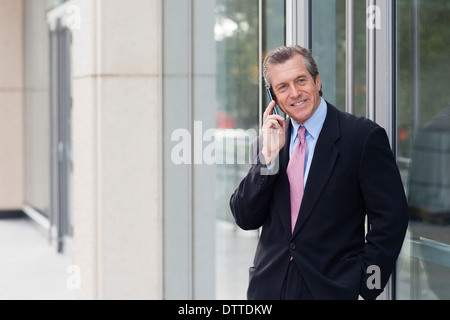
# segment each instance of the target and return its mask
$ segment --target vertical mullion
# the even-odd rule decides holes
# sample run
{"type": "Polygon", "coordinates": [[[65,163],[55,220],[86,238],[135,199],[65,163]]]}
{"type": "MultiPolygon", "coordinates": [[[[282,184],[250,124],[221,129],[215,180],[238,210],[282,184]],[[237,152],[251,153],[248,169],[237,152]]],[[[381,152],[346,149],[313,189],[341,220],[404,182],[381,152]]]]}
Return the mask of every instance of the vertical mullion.
{"type": "MultiPolygon", "coordinates": [[[[386,1],[385,3],[387,14],[386,13],[387,20],[386,25],[387,31],[385,41],[388,49],[387,53],[386,62],[384,69],[387,75],[385,92],[387,93],[387,109],[386,113],[387,117],[386,122],[386,126],[393,153],[395,158],[397,157],[397,95],[396,91],[397,75],[397,36],[397,30],[396,26],[397,22],[397,0],[392,1],[386,1]],[[389,70],[391,73],[389,76],[389,70]]],[[[391,300],[396,300],[396,278],[397,274],[396,264],[394,266],[392,274],[386,288],[386,299],[391,300]]]]}
{"type": "Polygon", "coordinates": [[[159,41],[158,80],[158,99],[159,117],[160,121],[158,130],[159,134],[159,141],[158,150],[159,154],[158,175],[159,187],[158,185],[159,196],[158,213],[159,235],[159,252],[158,256],[159,260],[159,299],[163,300],[165,295],[164,276],[164,220],[163,216],[164,208],[164,190],[163,186],[164,180],[164,142],[163,144],[164,136],[164,110],[163,106],[164,82],[163,74],[164,70],[164,59],[163,57],[164,51],[163,47],[164,43],[163,39],[164,15],[163,0],[159,0],[159,41]]]}
{"type": "Polygon", "coordinates": [[[56,60],[57,56],[55,51],[57,34],[55,29],[51,28],[50,31],[50,99],[50,165],[51,163],[50,176],[51,181],[50,188],[50,215],[49,217],[50,225],[48,237],[51,243],[52,237],[52,229],[56,224],[57,202],[57,192],[58,188],[57,183],[57,172],[58,158],[57,147],[58,143],[57,138],[57,117],[56,119],[57,102],[55,97],[58,91],[56,87],[55,88],[57,81],[56,76],[57,64],[56,60]]]}
{"type": "Polygon", "coordinates": [[[297,22],[296,24],[297,19],[296,17],[297,9],[296,0],[286,0],[286,45],[291,46],[289,45],[294,45],[297,41],[297,22]]]}
{"type": "Polygon", "coordinates": [[[305,44],[309,50],[312,50],[312,34],[313,30],[312,25],[312,19],[313,13],[312,0],[307,0],[305,4],[306,8],[305,7],[306,17],[307,21],[306,22],[305,28],[306,28],[305,32],[306,36],[306,44],[305,44]]]}
{"type": "Polygon", "coordinates": [[[64,184],[63,177],[64,150],[63,127],[64,123],[63,119],[64,93],[65,90],[64,85],[65,84],[63,72],[64,68],[63,53],[63,28],[61,23],[61,19],[58,19],[57,24],[57,71],[57,93],[58,97],[57,102],[57,124],[58,154],[58,191],[57,195],[58,199],[57,216],[57,242],[56,240],[57,248],[57,252],[62,253],[62,220],[64,204],[63,193],[64,184]]]}
{"type": "MultiPolygon", "coordinates": [[[[188,299],[191,300],[194,298],[194,291],[193,284],[194,270],[193,265],[194,261],[193,242],[193,192],[194,185],[193,184],[194,152],[191,152],[191,164],[188,168],[188,199],[189,203],[188,208],[188,299]]],[[[187,20],[188,28],[187,30],[188,34],[187,49],[188,77],[187,81],[188,99],[188,127],[189,132],[193,133],[194,122],[193,115],[193,7],[193,0],[189,0],[187,8],[187,20]]],[[[194,150],[194,139],[191,139],[191,150],[194,150]]]]}
{"type": "Polygon", "coordinates": [[[263,44],[263,4],[263,0],[258,0],[258,27],[259,25],[258,34],[258,57],[259,65],[258,63],[259,72],[258,83],[259,93],[258,98],[259,96],[258,107],[258,114],[259,128],[262,128],[263,100],[263,83],[262,79],[263,75],[262,76],[263,50],[262,46],[263,44]]]}
{"type": "Polygon", "coordinates": [[[312,31],[312,0],[299,0],[296,6],[296,11],[293,13],[297,16],[294,17],[295,21],[296,31],[296,43],[301,45],[307,49],[312,50],[312,35],[311,37],[312,31]]]}
{"type": "Polygon", "coordinates": [[[411,48],[412,46],[411,54],[411,59],[412,63],[411,70],[411,93],[412,117],[411,136],[414,137],[417,130],[420,124],[420,83],[419,85],[420,77],[420,36],[419,25],[420,21],[419,14],[419,4],[420,0],[413,0],[411,7],[411,48]]]}
{"type": "Polygon", "coordinates": [[[310,50],[312,49],[312,39],[311,35],[312,31],[312,0],[286,0],[286,45],[293,45],[298,44],[310,50]]]}
{"type": "MultiPolygon", "coordinates": [[[[366,83],[367,89],[367,107],[366,116],[371,120],[375,121],[375,84],[376,80],[375,73],[375,52],[376,48],[375,45],[375,28],[367,28],[367,79],[366,83]]],[[[375,0],[367,0],[367,7],[373,7],[375,4],[375,0]]]]}
{"type": "MultiPolygon", "coordinates": [[[[396,141],[396,121],[395,117],[396,111],[396,96],[395,92],[396,74],[396,64],[395,59],[396,51],[395,34],[396,30],[395,26],[396,20],[395,16],[396,12],[395,7],[397,2],[389,0],[368,0],[370,19],[375,18],[375,24],[371,23],[368,27],[368,45],[367,49],[368,67],[368,111],[368,117],[377,123],[386,130],[392,149],[395,155],[396,141]]],[[[393,291],[395,288],[395,269],[384,291],[380,298],[385,299],[391,299],[396,296],[393,291]]]]}
{"type": "Polygon", "coordinates": [[[354,34],[354,0],[347,0],[346,3],[346,111],[352,114],[356,113],[355,112],[355,73],[354,69],[355,61],[355,48],[354,43],[355,39],[354,34]]]}
{"type": "MultiPolygon", "coordinates": [[[[397,0],[393,0],[391,4],[391,21],[392,25],[391,30],[391,44],[392,48],[391,53],[392,55],[391,60],[392,64],[391,69],[392,69],[391,84],[391,90],[392,98],[391,96],[392,106],[392,113],[391,111],[392,118],[391,127],[392,131],[392,135],[391,139],[392,143],[392,147],[394,154],[394,156],[397,160],[397,109],[398,105],[397,92],[397,77],[398,79],[397,70],[397,0]]],[[[395,300],[395,293],[394,298],[395,300]]]]}

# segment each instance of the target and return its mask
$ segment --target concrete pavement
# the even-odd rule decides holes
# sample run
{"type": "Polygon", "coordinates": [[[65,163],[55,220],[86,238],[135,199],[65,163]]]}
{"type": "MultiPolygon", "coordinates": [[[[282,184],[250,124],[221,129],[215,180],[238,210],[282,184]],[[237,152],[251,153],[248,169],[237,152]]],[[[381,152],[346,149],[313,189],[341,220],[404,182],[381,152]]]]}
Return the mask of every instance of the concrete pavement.
{"type": "Polygon", "coordinates": [[[75,292],[69,289],[66,284],[70,276],[67,272],[67,268],[72,265],[70,256],[58,254],[54,246],[50,245],[48,240],[39,227],[34,222],[27,218],[23,217],[19,218],[12,218],[6,219],[0,218],[0,300],[70,300],[75,299],[75,292]]]}

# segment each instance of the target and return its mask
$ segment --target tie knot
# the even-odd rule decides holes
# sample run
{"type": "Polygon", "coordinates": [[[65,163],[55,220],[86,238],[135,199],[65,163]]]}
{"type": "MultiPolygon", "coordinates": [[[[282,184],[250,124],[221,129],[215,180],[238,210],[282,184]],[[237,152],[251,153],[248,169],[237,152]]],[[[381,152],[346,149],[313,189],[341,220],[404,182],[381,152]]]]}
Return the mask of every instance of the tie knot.
{"type": "Polygon", "coordinates": [[[299,140],[305,140],[306,129],[305,126],[300,126],[298,130],[298,136],[299,140]]]}

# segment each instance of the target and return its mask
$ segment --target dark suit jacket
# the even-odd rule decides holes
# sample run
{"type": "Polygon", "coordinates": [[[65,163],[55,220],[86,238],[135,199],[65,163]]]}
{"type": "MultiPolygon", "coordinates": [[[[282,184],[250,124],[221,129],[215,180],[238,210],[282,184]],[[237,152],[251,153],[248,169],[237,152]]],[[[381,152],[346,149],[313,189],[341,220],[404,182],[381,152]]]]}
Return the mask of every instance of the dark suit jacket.
{"type": "Polygon", "coordinates": [[[291,256],[302,275],[309,290],[315,299],[358,299],[358,294],[365,299],[375,299],[386,285],[402,246],[408,222],[407,202],[399,172],[385,130],[370,120],[345,113],[327,103],[327,115],[316,146],[296,226],[292,235],[290,224],[290,190],[286,170],[289,159],[289,147],[291,123],[287,121],[286,143],[279,155],[279,171],[272,175],[264,175],[266,165],[258,159],[230,199],[230,206],[237,225],[246,231],[263,227],[254,259],[254,266],[250,268],[250,280],[247,294],[249,299],[280,299],[283,282],[291,256]],[[365,218],[367,214],[370,230],[365,238],[365,218]],[[377,285],[376,275],[381,275],[379,289],[372,287],[377,285]],[[380,269],[367,269],[372,265],[380,269]],[[367,287],[367,279],[371,285],[367,287]]]}

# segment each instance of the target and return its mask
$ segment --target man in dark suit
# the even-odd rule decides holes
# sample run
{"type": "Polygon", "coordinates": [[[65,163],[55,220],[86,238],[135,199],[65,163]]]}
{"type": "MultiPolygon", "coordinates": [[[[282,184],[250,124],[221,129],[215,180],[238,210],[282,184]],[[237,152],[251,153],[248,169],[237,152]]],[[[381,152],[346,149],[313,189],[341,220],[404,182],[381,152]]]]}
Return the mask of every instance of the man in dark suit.
{"type": "Polygon", "coordinates": [[[255,146],[257,155],[255,163],[230,199],[230,206],[237,225],[245,230],[262,228],[254,260],[254,266],[250,268],[250,279],[247,295],[249,299],[356,299],[360,296],[365,299],[375,299],[383,290],[392,272],[403,242],[408,222],[407,202],[397,165],[394,159],[385,130],[372,121],[340,111],[322,98],[322,85],[316,64],[309,51],[299,46],[277,48],[268,54],[264,62],[264,75],[267,87],[271,89],[275,100],[269,104],[264,114],[262,133],[255,146]],[[276,103],[289,116],[286,120],[273,112],[276,103]],[[370,227],[366,235],[365,228],[366,216],[370,227]]]}

